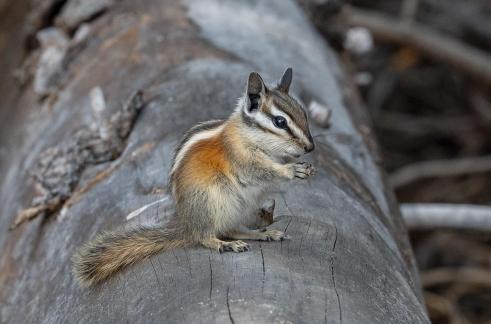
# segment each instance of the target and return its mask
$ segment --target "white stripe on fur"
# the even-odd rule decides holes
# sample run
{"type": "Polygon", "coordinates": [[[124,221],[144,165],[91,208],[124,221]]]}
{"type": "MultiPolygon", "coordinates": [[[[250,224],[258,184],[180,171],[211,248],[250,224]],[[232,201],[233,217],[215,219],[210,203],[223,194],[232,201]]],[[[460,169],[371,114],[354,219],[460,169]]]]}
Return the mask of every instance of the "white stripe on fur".
{"type": "Polygon", "coordinates": [[[191,147],[200,141],[208,139],[218,135],[223,129],[225,125],[223,124],[215,128],[204,130],[192,135],[179,151],[177,153],[174,164],[171,171],[171,174],[175,172],[175,171],[179,166],[185,154],[189,151],[191,147]]]}

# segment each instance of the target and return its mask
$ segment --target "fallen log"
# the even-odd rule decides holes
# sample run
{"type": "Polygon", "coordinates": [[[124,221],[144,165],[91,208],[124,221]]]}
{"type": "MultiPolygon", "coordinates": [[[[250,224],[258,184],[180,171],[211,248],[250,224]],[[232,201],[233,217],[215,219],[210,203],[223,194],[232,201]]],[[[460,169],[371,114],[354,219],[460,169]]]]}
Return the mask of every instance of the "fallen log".
{"type": "MultiPolygon", "coordinates": [[[[87,16],[83,25],[70,24],[68,34],[75,30],[77,44],[56,52],[58,66],[42,66],[47,75],[42,92],[36,93],[30,80],[20,89],[11,79],[2,77],[0,87],[15,91],[0,102],[1,121],[0,204],[0,323],[44,322],[107,323],[257,322],[328,323],[428,323],[415,264],[398,207],[380,169],[368,120],[335,56],[305,18],[296,4],[290,1],[147,1],[118,1],[97,15],[87,16]],[[270,83],[289,66],[293,67],[294,79],[291,91],[308,104],[313,100],[332,111],[331,128],[312,127],[318,146],[310,158],[317,170],[315,177],[305,182],[296,182],[278,187],[272,198],[276,200],[275,223],[271,226],[285,231],[292,239],[281,242],[251,242],[251,252],[221,254],[201,248],[175,250],[157,255],[131,267],[94,289],[81,289],[72,276],[70,259],[75,249],[101,231],[128,224],[146,224],[165,220],[173,209],[167,202],[167,176],[174,146],[184,131],[197,122],[229,115],[243,90],[249,71],[258,70],[270,83]],[[30,206],[37,193],[29,174],[44,151],[68,140],[80,129],[94,130],[92,93],[105,100],[105,111],[111,116],[138,90],[144,91],[143,105],[126,138],[121,136],[124,147],[109,159],[85,165],[64,193],[62,205],[40,214],[8,231],[19,211],[30,206]]],[[[31,16],[26,11],[21,18],[11,21],[1,32],[12,30],[15,37],[5,36],[6,42],[16,43],[22,35],[21,22],[31,16]]],[[[38,25],[45,26],[57,21],[56,12],[71,16],[65,2],[53,1],[56,10],[50,10],[49,21],[38,25]]],[[[0,44],[0,52],[21,58],[22,48],[0,44]]],[[[12,58],[10,68],[18,68],[23,62],[12,58]]],[[[16,2],[8,5],[16,12],[23,3],[16,2]]]]}

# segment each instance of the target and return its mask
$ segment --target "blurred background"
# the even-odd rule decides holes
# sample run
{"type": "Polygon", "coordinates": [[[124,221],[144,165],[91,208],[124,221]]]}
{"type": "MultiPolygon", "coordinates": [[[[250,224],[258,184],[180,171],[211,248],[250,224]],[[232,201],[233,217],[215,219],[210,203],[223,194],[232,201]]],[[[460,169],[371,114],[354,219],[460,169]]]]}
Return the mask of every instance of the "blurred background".
{"type": "MultiPolygon", "coordinates": [[[[401,203],[437,203],[470,204],[489,206],[491,202],[491,93],[490,89],[491,13],[491,0],[464,0],[456,1],[434,0],[388,0],[320,1],[301,1],[315,25],[340,54],[342,62],[350,71],[359,88],[372,119],[389,178],[401,203]]],[[[442,229],[443,225],[429,228],[417,223],[409,225],[411,239],[419,267],[428,309],[433,323],[491,323],[491,236],[483,224],[482,231],[465,229],[465,223],[470,217],[464,215],[462,228],[442,229]]]]}

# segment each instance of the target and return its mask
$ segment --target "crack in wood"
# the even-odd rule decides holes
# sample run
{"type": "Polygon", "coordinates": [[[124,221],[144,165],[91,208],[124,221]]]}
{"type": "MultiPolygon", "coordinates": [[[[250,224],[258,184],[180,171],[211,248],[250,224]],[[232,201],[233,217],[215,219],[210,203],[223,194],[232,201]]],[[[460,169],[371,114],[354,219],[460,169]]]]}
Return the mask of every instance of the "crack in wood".
{"type": "Polygon", "coordinates": [[[292,220],[293,216],[290,215],[290,218],[287,224],[284,229],[284,233],[286,234],[288,227],[289,227],[292,220]]]}
{"type": "Polygon", "coordinates": [[[324,323],[327,324],[328,322],[327,317],[328,319],[327,310],[327,303],[328,305],[327,298],[327,292],[325,292],[324,295],[324,323]]]}
{"type": "Polygon", "coordinates": [[[186,249],[184,249],[184,253],[186,258],[188,270],[189,270],[189,275],[191,279],[193,278],[192,269],[191,261],[188,254],[188,250],[186,249]]]}
{"type": "Polygon", "coordinates": [[[262,268],[263,276],[263,280],[264,282],[265,270],[265,263],[263,251],[262,246],[263,245],[259,244],[261,254],[262,262],[262,268]]]}
{"type": "MultiPolygon", "coordinates": [[[[294,216],[288,215],[289,216],[289,220],[283,231],[286,239],[288,240],[289,238],[287,234],[287,231],[292,221],[293,217],[294,216]]],[[[281,242],[280,240],[280,251],[282,251],[283,247],[283,242],[286,240],[282,240],[281,242]]]]}
{"type": "Polygon", "coordinates": [[[298,252],[299,250],[299,255],[301,255],[302,247],[304,239],[304,237],[307,237],[309,233],[311,225],[311,220],[309,220],[309,223],[306,231],[304,235],[303,233],[300,239],[300,242],[298,252]]]}
{"type": "Polygon", "coordinates": [[[290,214],[290,216],[293,216],[294,215],[291,210],[289,206],[288,205],[288,204],[284,195],[284,192],[280,192],[280,195],[282,198],[286,207],[286,208],[290,214]]]}
{"type": "Polygon", "coordinates": [[[162,284],[159,279],[156,269],[152,260],[151,259],[149,260],[153,270],[156,280],[160,288],[164,287],[162,285],[162,284]]]}
{"type": "Polygon", "coordinates": [[[341,323],[343,322],[341,305],[340,298],[336,285],[335,275],[334,268],[334,261],[335,257],[334,255],[338,237],[338,231],[336,226],[334,224],[335,232],[335,236],[332,249],[331,250],[331,256],[330,260],[331,264],[331,278],[333,286],[336,296],[338,305],[339,313],[339,322],[341,323]]]}
{"type": "Polygon", "coordinates": [[[209,261],[210,277],[210,283],[209,294],[209,298],[211,301],[213,286],[213,272],[211,258],[211,250],[209,256],[209,261]]]}
{"type": "Polygon", "coordinates": [[[264,295],[265,276],[265,261],[262,246],[260,243],[259,246],[261,255],[262,263],[262,295],[264,295]]]}
{"type": "Polygon", "coordinates": [[[229,291],[230,287],[228,286],[227,285],[226,302],[227,308],[230,321],[233,324],[235,324],[235,322],[232,315],[230,307],[229,295],[229,291]]]}

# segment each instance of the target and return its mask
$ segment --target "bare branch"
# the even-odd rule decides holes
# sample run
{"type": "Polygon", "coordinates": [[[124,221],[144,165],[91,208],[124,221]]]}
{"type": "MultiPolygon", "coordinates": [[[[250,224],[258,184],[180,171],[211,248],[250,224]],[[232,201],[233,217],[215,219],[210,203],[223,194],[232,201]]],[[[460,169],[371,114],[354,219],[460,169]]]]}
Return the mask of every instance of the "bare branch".
{"type": "Polygon", "coordinates": [[[126,220],[129,220],[139,215],[150,207],[163,202],[168,202],[170,198],[167,194],[166,196],[158,200],[152,202],[143,206],[136,210],[132,212],[126,216],[126,220]]]}
{"type": "Polygon", "coordinates": [[[482,269],[476,268],[466,268],[462,269],[450,268],[441,268],[422,272],[421,277],[423,287],[427,288],[444,284],[451,282],[459,282],[474,285],[481,285],[491,287],[491,275],[490,271],[482,269]]]}
{"type": "Polygon", "coordinates": [[[485,206],[461,204],[424,203],[423,203],[407,203],[401,205],[401,212],[408,229],[428,229],[441,228],[464,229],[480,231],[491,231],[491,206],[485,206]]]}
{"type": "Polygon", "coordinates": [[[390,177],[390,183],[395,188],[399,188],[422,179],[434,177],[440,177],[457,176],[467,174],[473,174],[491,171],[491,156],[481,156],[483,157],[478,157],[443,160],[437,160],[421,162],[408,165],[394,172],[390,177]]]}
{"type": "Polygon", "coordinates": [[[417,22],[397,19],[367,11],[347,6],[343,10],[340,18],[350,25],[364,27],[370,30],[376,38],[384,41],[412,46],[429,56],[439,60],[443,61],[466,74],[491,86],[491,57],[486,53],[440,33],[417,22]]]}

